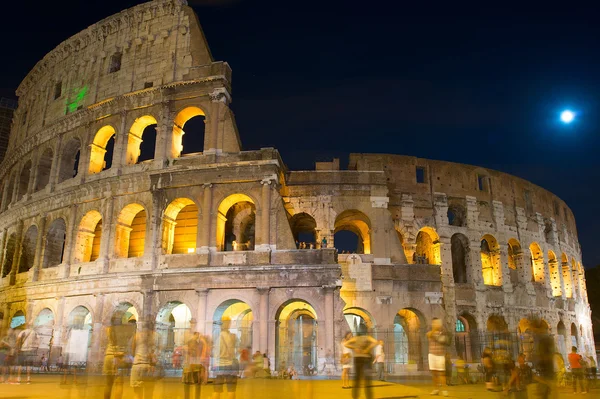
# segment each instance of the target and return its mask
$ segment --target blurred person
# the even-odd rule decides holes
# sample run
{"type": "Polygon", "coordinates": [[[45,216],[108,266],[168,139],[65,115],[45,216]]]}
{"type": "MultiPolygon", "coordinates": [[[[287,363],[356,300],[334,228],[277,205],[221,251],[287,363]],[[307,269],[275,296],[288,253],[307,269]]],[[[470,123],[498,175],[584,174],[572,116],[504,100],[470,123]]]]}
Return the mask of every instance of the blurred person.
{"type": "Polygon", "coordinates": [[[512,368],[510,378],[504,391],[507,394],[513,391],[515,399],[527,399],[527,386],[533,382],[533,371],[530,366],[526,362],[525,356],[522,352],[518,357],[516,367],[512,368]]]}
{"type": "Polygon", "coordinates": [[[245,347],[247,348],[243,348],[240,352],[240,357],[239,361],[240,367],[240,376],[244,378],[247,373],[247,371],[249,367],[250,362],[250,358],[251,348],[249,347],[245,347]]]}
{"type": "Polygon", "coordinates": [[[515,363],[508,349],[509,345],[508,341],[504,340],[500,340],[495,343],[495,348],[493,352],[493,356],[494,368],[501,390],[505,389],[507,385],[514,367],[515,363]]]}
{"type": "Polygon", "coordinates": [[[588,392],[590,388],[595,388],[596,386],[597,372],[597,364],[593,356],[589,355],[587,356],[588,360],[588,377],[589,375],[588,392]]]}
{"type": "Polygon", "coordinates": [[[57,371],[60,373],[63,369],[63,356],[61,353],[57,359],[56,363],[57,371]]]}
{"type": "Polygon", "coordinates": [[[453,365],[450,353],[446,351],[445,358],[445,367],[446,385],[451,387],[452,383],[451,384],[452,379],[453,369],[453,365]]]}
{"type": "Polygon", "coordinates": [[[485,385],[487,390],[492,390],[495,384],[494,382],[495,376],[494,367],[494,363],[492,357],[492,351],[489,347],[485,347],[482,353],[481,362],[483,368],[485,385]]]}
{"type": "Polygon", "coordinates": [[[4,337],[0,341],[0,355],[1,359],[0,366],[2,369],[2,377],[0,382],[14,383],[13,371],[13,367],[15,363],[16,357],[16,334],[14,329],[10,328],[4,337]]]}
{"type": "Polygon", "coordinates": [[[307,369],[307,375],[309,376],[313,376],[317,373],[315,373],[315,368],[312,362],[308,364],[307,369]]]}
{"type": "Polygon", "coordinates": [[[184,357],[182,381],[184,385],[184,398],[189,399],[192,388],[194,385],[194,398],[199,399],[201,394],[201,388],[203,381],[203,369],[202,360],[203,354],[207,349],[206,343],[203,337],[202,338],[198,332],[195,332],[190,340],[188,340],[184,349],[184,357]]]}
{"type": "Polygon", "coordinates": [[[155,344],[156,340],[152,324],[150,323],[145,323],[146,325],[142,331],[137,331],[132,342],[132,349],[133,359],[130,378],[130,384],[133,389],[135,399],[152,399],[154,392],[156,374],[155,369],[158,359],[155,350],[155,344]]]}
{"type": "Polygon", "coordinates": [[[266,376],[270,376],[271,375],[271,371],[270,366],[271,366],[269,357],[268,356],[267,352],[266,351],[263,355],[263,369],[266,374],[266,376]]]}
{"type": "Polygon", "coordinates": [[[17,337],[16,348],[17,346],[18,352],[19,366],[17,379],[17,383],[21,383],[21,374],[24,367],[27,375],[27,384],[31,384],[31,370],[35,363],[37,358],[36,354],[38,349],[39,341],[38,336],[34,329],[31,328],[31,324],[27,323],[25,329],[20,332],[17,337]]]}
{"type": "Polygon", "coordinates": [[[334,358],[333,353],[331,350],[327,350],[327,352],[325,358],[325,362],[323,366],[322,374],[327,374],[328,378],[332,376],[335,369],[335,362],[334,358]]]}
{"type": "Polygon", "coordinates": [[[252,376],[254,377],[258,377],[260,373],[258,372],[262,371],[264,362],[263,360],[263,356],[261,352],[257,350],[253,355],[252,357],[253,367],[252,376]]]}
{"type": "Polygon", "coordinates": [[[237,336],[229,331],[231,322],[229,318],[224,317],[222,320],[221,330],[219,336],[219,357],[216,363],[216,378],[214,382],[214,388],[213,399],[220,399],[224,384],[227,386],[228,399],[235,399],[238,369],[238,363],[236,358],[237,336]]]}
{"type": "Polygon", "coordinates": [[[377,378],[381,381],[385,381],[384,375],[385,363],[384,342],[381,340],[379,340],[377,345],[375,348],[375,354],[373,363],[374,363],[377,374],[377,378]]]}
{"type": "Polygon", "coordinates": [[[539,337],[534,354],[534,368],[538,374],[533,376],[534,383],[527,385],[527,395],[529,399],[547,399],[556,395],[556,391],[554,362],[555,353],[554,344],[554,337],[542,333],[539,337]]]}
{"type": "Polygon", "coordinates": [[[458,382],[461,384],[468,384],[467,371],[467,365],[462,355],[459,355],[456,361],[455,360],[455,365],[457,373],[458,382]]]}
{"type": "Polygon", "coordinates": [[[172,366],[174,370],[177,370],[181,368],[182,364],[183,353],[184,349],[180,346],[176,347],[175,347],[173,351],[171,361],[172,359],[172,366]]]}
{"type": "Polygon", "coordinates": [[[114,390],[114,399],[121,399],[123,391],[123,375],[126,352],[125,351],[126,342],[121,342],[122,338],[119,333],[120,321],[115,318],[111,321],[111,325],[107,327],[105,333],[106,347],[103,365],[103,374],[105,378],[104,399],[110,399],[114,390]]]}
{"type": "Polygon", "coordinates": [[[583,357],[577,353],[577,347],[572,345],[571,352],[568,356],[568,360],[570,365],[572,374],[573,392],[575,395],[577,392],[577,383],[579,380],[580,392],[584,394],[587,393],[587,386],[584,375],[585,366],[583,357]]]}
{"type": "Polygon", "coordinates": [[[43,356],[42,354],[41,361],[41,371],[47,372],[49,371],[48,366],[48,361],[44,354],[43,356]]]}
{"type": "Polygon", "coordinates": [[[342,373],[341,377],[342,383],[342,388],[344,389],[351,388],[349,377],[350,370],[352,366],[352,350],[344,345],[344,344],[354,336],[351,332],[347,332],[342,340],[341,345],[341,350],[342,356],[341,354],[342,373]]]}
{"type": "Polygon", "coordinates": [[[358,399],[361,382],[363,385],[366,399],[370,399],[373,397],[371,387],[371,377],[372,351],[379,342],[367,334],[363,325],[359,327],[358,335],[344,342],[344,345],[353,351],[355,376],[355,381],[352,390],[352,399],[358,399]]]}
{"type": "Polygon", "coordinates": [[[298,374],[293,364],[291,364],[289,368],[287,370],[287,374],[289,379],[296,379],[298,375],[298,374]]]}
{"type": "MultiPolygon", "coordinates": [[[[446,386],[446,377],[445,373],[446,367],[446,360],[445,356],[446,352],[446,347],[449,341],[448,337],[443,328],[442,320],[433,317],[432,322],[432,329],[426,334],[429,342],[429,353],[428,357],[430,370],[432,373],[434,388],[430,395],[439,395],[441,387],[446,386]]],[[[445,390],[440,393],[444,396],[448,396],[448,392],[445,390]]]]}

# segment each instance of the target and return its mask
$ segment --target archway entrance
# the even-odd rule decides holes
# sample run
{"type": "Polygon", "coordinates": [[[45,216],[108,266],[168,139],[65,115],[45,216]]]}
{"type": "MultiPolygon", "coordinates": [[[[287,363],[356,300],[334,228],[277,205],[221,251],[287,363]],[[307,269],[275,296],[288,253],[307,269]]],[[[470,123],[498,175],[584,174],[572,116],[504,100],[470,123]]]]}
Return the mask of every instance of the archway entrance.
{"type": "Polygon", "coordinates": [[[38,343],[38,348],[37,357],[40,358],[43,354],[48,360],[49,365],[50,363],[49,356],[51,352],[51,340],[53,335],[55,320],[53,312],[50,309],[46,308],[41,310],[34,322],[34,329],[36,332],[39,340],[38,343]]]}
{"type": "Polygon", "coordinates": [[[346,321],[352,333],[355,334],[361,331],[367,332],[368,331],[373,331],[374,325],[371,315],[363,309],[359,308],[346,308],[343,313],[346,321]]]}
{"type": "Polygon", "coordinates": [[[224,199],[219,206],[217,218],[217,243],[220,251],[231,251],[254,250],[255,240],[255,228],[256,210],[255,205],[252,199],[246,195],[242,194],[233,194],[224,199]]]}
{"type": "Polygon", "coordinates": [[[190,332],[192,315],[188,306],[178,301],[175,301],[165,304],[158,313],[156,319],[155,330],[157,334],[158,346],[164,349],[161,353],[164,363],[171,363],[173,352],[177,349],[181,353],[181,347],[184,345],[187,334],[190,332]]]}
{"type": "Polygon", "coordinates": [[[421,332],[421,320],[415,311],[410,309],[402,309],[396,315],[394,319],[394,342],[393,349],[395,364],[401,364],[416,363],[419,369],[423,369],[423,357],[421,353],[422,349],[421,332]]]}
{"type": "Polygon", "coordinates": [[[26,323],[26,319],[25,314],[21,311],[17,311],[13,316],[10,321],[10,328],[14,329],[25,325],[26,323]]]}
{"type": "Polygon", "coordinates": [[[66,344],[63,351],[66,355],[65,360],[70,365],[77,367],[83,367],[87,361],[88,355],[91,345],[92,323],[92,316],[89,310],[83,306],[78,306],[70,312],[68,319],[67,330],[65,335],[66,339],[66,344]]]}
{"type": "Polygon", "coordinates": [[[237,348],[238,352],[243,348],[250,348],[251,354],[252,340],[253,312],[249,305],[242,301],[236,299],[232,299],[224,302],[217,307],[213,316],[213,334],[214,348],[213,349],[215,365],[219,360],[219,341],[218,337],[225,322],[229,321],[229,331],[237,336],[237,348]]]}
{"type": "Polygon", "coordinates": [[[344,211],[337,216],[335,221],[334,240],[335,247],[340,253],[344,252],[362,254],[371,254],[370,221],[368,217],[363,212],[353,209],[344,211]]]}
{"type": "Polygon", "coordinates": [[[306,302],[301,300],[291,300],[281,306],[278,311],[276,317],[276,340],[275,369],[278,370],[284,365],[287,367],[293,364],[296,370],[304,370],[305,366],[312,364],[316,368],[318,367],[317,346],[317,317],[314,308],[306,302]]]}
{"type": "Polygon", "coordinates": [[[316,221],[312,216],[306,213],[297,213],[290,220],[290,224],[294,238],[299,248],[310,248],[312,243],[313,248],[316,248],[317,237],[316,232],[316,221]],[[304,246],[300,244],[304,242],[304,246]]]}

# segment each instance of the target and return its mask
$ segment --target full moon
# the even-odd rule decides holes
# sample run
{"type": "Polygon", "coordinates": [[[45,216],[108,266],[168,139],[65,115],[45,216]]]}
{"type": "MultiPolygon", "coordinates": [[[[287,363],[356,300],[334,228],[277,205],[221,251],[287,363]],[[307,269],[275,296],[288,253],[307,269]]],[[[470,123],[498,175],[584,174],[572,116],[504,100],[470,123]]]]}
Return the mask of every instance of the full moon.
{"type": "Polygon", "coordinates": [[[565,110],[561,113],[560,118],[562,122],[567,124],[571,123],[574,119],[575,115],[574,112],[573,112],[569,110],[565,110]]]}

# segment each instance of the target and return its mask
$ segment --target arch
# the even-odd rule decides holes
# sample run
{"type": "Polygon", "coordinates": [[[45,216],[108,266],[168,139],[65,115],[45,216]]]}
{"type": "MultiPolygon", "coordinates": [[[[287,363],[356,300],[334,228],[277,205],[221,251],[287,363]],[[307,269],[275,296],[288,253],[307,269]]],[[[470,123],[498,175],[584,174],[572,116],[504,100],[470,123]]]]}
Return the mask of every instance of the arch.
{"type": "Polygon", "coordinates": [[[45,268],[57,266],[63,262],[63,258],[66,236],[66,224],[63,218],[56,218],[50,225],[47,231],[46,236],[44,255],[43,268],[45,268]]]}
{"type": "Polygon", "coordinates": [[[180,111],[177,115],[174,120],[173,135],[171,155],[174,159],[184,154],[191,153],[202,152],[204,148],[204,140],[205,132],[203,128],[205,115],[204,111],[198,107],[194,106],[189,106],[180,111]],[[197,129],[194,125],[188,134],[183,130],[186,124],[193,118],[202,119],[202,129],[197,129]],[[203,130],[201,136],[198,134],[199,130],[203,130]]]}
{"type": "Polygon", "coordinates": [[[558,350],[565,359],[570,351],[570,348],[566,348],[570,344],[569,335],[567,332],[565,325],[561,319],[557,325],[557,342],[558,350]]]}
{"type": "Polygon", "coordinates": [[[186,198],[177,198],[170,203],[165,210],[163,217],[162,244],[163,253],[168,254],[174,254],[195,253],[196,249],[198,226],[198,208],[193,200],[186,198]]]}
{"type": "Polygon", "coordinates": [[[25,313],[21,310],[19,310],[15,312],[11,318],[9,326],[13,329],[26,325],[26,318],[25,313]]]}
{"type": "Polygon", "coordinates": [[[95,261],[99,256],[100,245],[102,233],[102,215],[96,209],[88,212],[83,216],[79,225],[76,241],[74,258],[76,262],[86,262],[95,261]]]}
{"type": "MultiPolygon", "coordinates": [[[[147,159],[152,159],[154,155],[154,152],[150,158],[147,158],[150,154],[142,156],[141,145],[143,141],[143,136],[151,132],[146,128],[151,128],[157,124],[157,120],[151,115],[145,115],[140,117],[136,118],[129,131],[126,158],[126,164],[131,165],[147,159]],[[143,159],[139,159],[141,155],[143,159]]],[[[156,134],[154,131],[154,137],[156,134]]]]}
{"type": "Polygon", "coordinates": [[[536,242],[532,242],[529,247],[531,255],[532,279],[533,282],[539,283],[543,283],[545,275],[544,268],[544,261],[543,252],[540,247],[536,242]]]}
{"type": "Polygon", "coordinates": [[[19,268],[18,273],[22,273],[28,271],[33,267],[38,234],[38,229],[36,225],[31,225],[27,230],[24,235],[22,240],[21,249],[21,255],[19,263],[19,268]]]}
{"type": "Polygon", "coordinates": [[[32,166],[31,160],[28,160],[24,165],[21,171],[19,178],[19,182],[17,192],[17,201],[21,200],[28,192],[29,185],[32,166]]]}
{"type": "Polygon", "coordinates": [[[163,348],[162,355],[167,359],[171,359],[171,355],[176,348],[184,344],[186,336],[189,332],[191,328],[192,313],[189,307],[185,304],[179,301],[170,301],[161,308],[157,314],[155,321],[155,329],[159,344],[158,346],[163,348]]]}
{"type": "MultiPolygon", "coordinates": [[[[349,231],[355,234],[358,238],[356,249],[354,251],[350,250],[350,252],[369,254],[371,253],[371,239],[370,235],[371,223],[369,218],[361,211],[354,209],[348,209],[350,210],[345,210],[339,214],[336,218],[334,226],[334,245],[336,240],[335,236],[341,237],[336,234],[342,231],[349,231]]],[[[334,246],[339,250],[340,248],[339,244],[334,246]]]]}
{"type": "Polygon", "coordinates": [[[92,324],[92,315],[87,307],[79,305],[70,312],[67,321],[67,329],[64,336],[66,344],[63,351],[70,364],[86,363],[91,346],[92,324]]]}
{"type": "Polygon", "coordinates": [[[411,308],[404,308],[397,313],[394,319],[394,351],[395,362],[400,364],[415,363],[419,364],[419,369],[423,369],[423,359],[421,355],[422,349],[422,339],[423,329],[425,324],[423,319],[419,312],[411,308]]]}
{"type": "Polygon", "coordinates": [[[71,137],[62,147],[59,160],[58,178],[57,182],[60,183],[72,178],[76,177],[78,173],[81,150],[81,143],[78,137],[71,137]]]}
{"type": "Polygon", "coordinates": [[[313,306],[309,303],[303,300],[297,299],[290,299],[280,306],[276,314],[276,336],[275,347],[276,351],[275,356],[275,369],[279,370],[282,364],[288,365],[293,365],[298,370],[304,370],[307,364],[318,365],[317,353],[318,331],[317,314],[313,306]]]}
{"type": "Polygon", "coordinates": [[[88,171],[91,174],[98,173],[110,167],[105,157],[108,152],[109,157],[113,155],[109,151],[110,147],[114,148],[114,139],[116,132],[114,128],[109,125],[105,125],[98,130],[95,135],[92,143],[90,146],[90,161],[88,171]],[[108,144],[112,139],[112,145],[108,144]]]}
{"type": "Polygon", "coordinates": [[[573,298],[573,286],[571,269],[568,260],[567,255],[563,252],[561,256],[561,263],[562,275],[564,286],[564,293],[567,298],[573,298]]]}
{"type": "Polygon", "coordinates": [[[508,242],[507,248],[508,262],[510,277],[512,283],[515,284],[521,280],[520,276],[523,272],[522,269],[522,251],[521,246],[518,240],[511,238],[508,242]]]}
{"type": "Polygon", "coordinates": [[[34,190],[36,192],[46,188],[50,181],[51,172],[52,168],[54,153],[51,147],[47,147],[43,152],[38,161],[37,167],[37,171],[36,184],[34,190]]]}
{"type": "Polygon", "coordinates": [[[308,213],[302,212],[303,213],[298,213],[292,216],[290,220],[290,225],[294,239],[298,243],[302,242],[307,243],[316,243],[317,239],[316,228],[316,222],[313,216],[309,215],[308,213]]]}
{"type": "Polygon", "coordinates": [[[467,283],[468,279],[468,269],[467,267],[470,263],[470,254],[468,238],[465,235],[458,233],[451,236],[451,246],[452,266],[454,281],[456,283],[467,283]]]}
{"type": "Polygon", "coordinates": [[[230,299],[221,303],[215,310],[213,317],[213,330],[212,335],[214,344],[215,362],[218,362],[219,344],[219,335],[222,329],[227,329],[237,337],[237,349],[252,347],[253,325],[254,316],[251,307],[244,301],[236,299],[230,299]]]}
{"type": "Polygon", "coordinates": [[[222,200],[218,208],[216,236],[218,249],[221,251],[242,250],[253,250],[255,242],[255,230],[256,208],[254,200],[247,195],[240,193],[236,193],[228,196],[222,200]]]}
{"type": "Polygon", "coordinates": [[[356,307],[347,307],[343,312],[345,319],[349,327],[353,334],[356,334],[361,331],[372,331],[376,328],[375,322],[372,316],[369,312],[362,308],[356,307]]]}
{"type": "Polygon", "coordinates": [[[448,222],[450,226],[462,227],[466,226],[466,213],[465,209],[462,205],[456,204],[452,204],[448,206],[447,214],[448,222]]]}
{"type": "Polygon", "coordinates": [[[552,292],[552,295],[555,297],[562,296],[561,281],[558,262],[555,254],[552,250],[548,250],[548,262],[552,292]]]}
{"type": "Polygon", "coordinates": [[[441,260],[439,236],[433,227],[422,227],[419,231],[416,237],[416,249],[413,258],[413,263],[441,265],[441,260]]]}
{"type": "Polygon", "coordinates": [[[55,319],[54,314],[51,309],[47,308],[43,308],[38,314],[34,322],[33,327],[37,334],[39,340],[37,356],[40,357],[44,354],[48,359],[50,350],[51,340],[53,335],[53,331],[55,323],[55,319]]]}
{"type": "Polygon", "coordinates": [[[144,255],[145,240],[146,232],[146,222],[147,214],[145,208],[141,205],[133,202],[122,209],[118,216],[116,225],[115,244],[115,256],[119,258],[125,258],[140,257],[144,255]]]}
{"type": "Polygon", "coordinates": [[[4,260],[2,268],[2,278],[6,277],[11,271],[14,257],[16,249],[16,234],[12,233],[9,237],[6,244],[4,255],[4,260]]]}
{"type": "Polygon", "coordinates": [[[460,355],[467,362],[477,361],[480,356],[480,339],[477,326],[477,322],[473,316],[467,312],[463,312],[457,317],[455,332],[455,344],[457,355],[460,355]]]}
{"type": "Polygon", "coordinates": [[[571,341],[571,346],[579,347],[578,346],[578,332],[577,327],[575,323],[571,323],[570,331],[571,341]]]}
{"type": "Polygon", "coordinates": [[[491,332],[499,333],[508,332],[508,325],[503,316],[495,314],[493,314],[488,317],[486,324],[486,331],[491,332]]]}
{"type": "Polygon", "coordinates": [[[480,250],[483,279],[485,285],[500,286],[502,285],[502,280],[500,256],[500,248],[496,238],[489,234],[485,234],[481,240],[481,248],[480,250]]]}

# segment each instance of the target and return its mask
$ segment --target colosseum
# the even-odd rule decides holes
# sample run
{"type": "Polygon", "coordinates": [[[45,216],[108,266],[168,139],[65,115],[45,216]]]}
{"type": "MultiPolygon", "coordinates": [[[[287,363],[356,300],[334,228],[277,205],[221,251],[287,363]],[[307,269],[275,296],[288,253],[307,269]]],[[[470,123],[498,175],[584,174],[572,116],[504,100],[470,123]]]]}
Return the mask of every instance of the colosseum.
{"type": "Polygon", "coordinates": [[[102,359],[104,327],[117,319],[134,329],[154,328],[167,358],[189,330],[214,336],[225,317],[231,319],[240,345],[267,353],[275,367],[285,361],[302,369],[309,364],[321,366],[330,358],[338,359],[340,336],[365,326],[386,345],[388,372],[397,374],[427,369],[425,334],[433,317],[442,318],[453,335],[455,352],[476,363],[483,346],[500,333],[514,337],[515,351],[528,351],[532,321],[543,318],[543,328],[553,335],[562,354],[575,343],[583,354],[595,354],[581,255],[573,213],[561,199],[526,180],[481,167],[395,155],[351,153],[346,170],[337,161],[315,163],[315,170],[289,171],[275,148],[243,150],[231,105],[231,69],[226,62],[213,60],[195,12],[182,0],[154,0],[106,18],[63,42],[37,63],[18,87],[19,106],[15,112],[7,155],[0,166],[1,188],[0,223],[1,274],[0,299],[1,333],[28,323],[41,337],[39,350],[50,354],[51,360],[64,352],[88,364],[102,359]],[[354,247],[336,249],[336,239],[354,247]],[[185,134],[191,124],[202,127],[185,134]]]}

